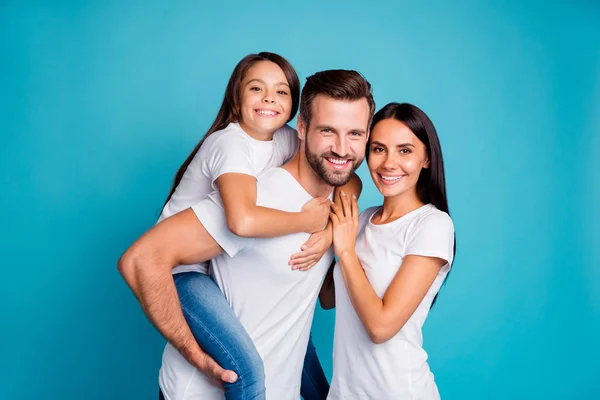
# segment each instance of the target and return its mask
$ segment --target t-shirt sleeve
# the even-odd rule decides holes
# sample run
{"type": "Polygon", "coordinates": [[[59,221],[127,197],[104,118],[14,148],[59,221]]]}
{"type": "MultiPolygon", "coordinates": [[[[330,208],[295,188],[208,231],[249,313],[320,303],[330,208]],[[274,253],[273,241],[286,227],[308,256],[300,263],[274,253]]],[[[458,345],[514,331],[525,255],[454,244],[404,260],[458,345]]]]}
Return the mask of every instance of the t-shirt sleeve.
{"type": "Polygon", "coordinates": [[[216,190],[214,183],[221,175],[228,173],[240,173],[250,175],[256,178],[256,172],[252,160],[252,152],[249,143],[243,138],[239,136],[224,134],[213,142],[208,157],[204,160],[203,167],[203,173],[210,178],[214,189],[216,190]]]}
{"type": "Polygon", "coordinates": [[[228,227],[226,218],[219,192],[215,191],[191,207],[200,222],[211,236],[223,249],[226,254],[232,257],[240,251],[249,248],[255,240],[252,238],[246,238],[238,236],[231,232],[228,227]]]}
{"type": "Polygon", "coordinates": [[[297,131],[287,125],[285,125],[278,131],[282,138],[279,142],[279,146],[282,146],[279,150],[282,155],[283,163],[284,163],[291,159],[296,153],[298,149],[299,145],[299,140],[297,131]]]}
{"type": "Polygon", "coordinates": [[[422,220],[421,219],[409,234],[407,242],[405,255],[416,255],[441,258],[451,264],[453,259],[454,237],[454,229],[453,222],[447,213],[439,212],[425,216],[422,220]]]}

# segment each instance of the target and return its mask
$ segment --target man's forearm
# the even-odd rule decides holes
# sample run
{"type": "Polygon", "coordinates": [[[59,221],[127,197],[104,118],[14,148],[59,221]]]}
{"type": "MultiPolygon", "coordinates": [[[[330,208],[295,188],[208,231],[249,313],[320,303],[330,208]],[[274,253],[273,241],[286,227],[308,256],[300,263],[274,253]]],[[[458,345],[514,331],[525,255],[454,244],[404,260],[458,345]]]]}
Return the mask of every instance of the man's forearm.
{"type": "Polygon", "coordinates": [[[158,331],[194,366],[199,367],[204,360],[205,354],[196,341],[185,319],[171,273],[171,267],[155,265],[151,262],[143,262],[139,260],[131,260],[127,266],[120,266],[120,270],[123,276],[140,303],[145,314],[158,331]]]}

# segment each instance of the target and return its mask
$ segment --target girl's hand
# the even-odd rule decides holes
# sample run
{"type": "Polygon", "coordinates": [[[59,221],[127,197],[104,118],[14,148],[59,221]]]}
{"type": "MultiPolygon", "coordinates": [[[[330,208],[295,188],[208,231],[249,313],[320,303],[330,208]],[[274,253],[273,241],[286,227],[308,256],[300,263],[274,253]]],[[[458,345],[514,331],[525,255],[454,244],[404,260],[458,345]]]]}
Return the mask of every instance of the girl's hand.
{"type": "Polygon", "coordinates": [[[329,217],[330,209],[330,201],[322,197],[317,197],[304,204],[301,210],[302,215],[301,218],[306,222],[305,227],[305,233],[313,233],[322,231],[326,225],[329,217]]]}
{"type": "Polygon", "coordinates": [[[358,231],[358,207],[356,198],[353,194],[351,201],[348,197],[342,190],[340,194],[342,205],[341,207],[335,204],[331,204],[332,213],[329,215],[333,225],[333,239],[334,251],[339,258],[346,253],[355,251],[355,244],[358,231]]]}
{"type": "Polygon", "coordinates": [[[325,230],[312,234],[306,242],[301,247],[301,252],[293,254],[290,258],[289,264],[293,270],[307,271],[317,264],[325,253],[331,246],[331,232],[330,228],[325,230]]]}

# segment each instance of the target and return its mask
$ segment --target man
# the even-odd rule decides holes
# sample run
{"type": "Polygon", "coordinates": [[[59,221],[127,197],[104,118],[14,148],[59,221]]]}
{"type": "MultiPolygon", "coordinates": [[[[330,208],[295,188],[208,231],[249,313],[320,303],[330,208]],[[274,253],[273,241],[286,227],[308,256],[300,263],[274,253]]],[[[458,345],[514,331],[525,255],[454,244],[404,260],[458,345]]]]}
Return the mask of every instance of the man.
{"type": "MultiPolygon", "coordinates": [[[[153,323],[169,342],[165,349],[160,381],[161,388],[167,398],[222,398],[222,391],[214,381],[230,381],[235,379],[200,349],[184,319],[171,276],[171,268],[181,264],[189,264],[212,259],[213,276],[253,341],[264,362],[268,399],[298,399],[302,366],[317,296],[333,257],[330,251],[311,270],[300,274],[289,269],[288,259],[307,239],[308,234],[298,233],[277,238],[241,239],[230,233],[225,226],[206,228],[216,242],[236,246],[236,253],[232,258],[216,246],[209,246],[199,238],[200,223],[198,219],[209,207],[217,207],[212,197],[199,205],[168,218],[143,235],[124,255],[119,263],[119,269],[153,323]],[[197,368],[206,375],[196,374],[197,368]]],[[[296,213],[312,197],[330,197],[334,187],[346,184],[364,158],[369,126],[375,107],[368,82],[355,71],[332,70],[320,72],[308,78],[302,93],[297,127],[300,143],[297,155],[281,168],[275,168],[262,175],[257,184],[257,204],[296,213]]]]}

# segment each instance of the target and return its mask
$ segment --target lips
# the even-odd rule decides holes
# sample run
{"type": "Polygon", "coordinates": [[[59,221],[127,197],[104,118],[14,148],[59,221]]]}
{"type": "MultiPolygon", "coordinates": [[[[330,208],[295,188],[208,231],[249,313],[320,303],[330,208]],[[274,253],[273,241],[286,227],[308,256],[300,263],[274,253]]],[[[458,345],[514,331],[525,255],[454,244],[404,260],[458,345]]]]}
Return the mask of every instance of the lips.
{"type": "Polygon", "coordinates": [[[385,185],[387,186],[391,186],[401,181],[402,179],[405,175],[401,175],[385,174],[377,173],[380,182],[385,185]]]}
{"type": "Polygon", "coordinates": [[[348,159],[331,157],[324,157],[324,158],[331,167],[337,170],[343,170],[347,168],[352,164],[352,160],[348,159]]]}
{"type": "Polygon", "coordinates": [[[268,109],[254,109],[255,113],[262,117],[268,118],[272,118],[277,117],[280,113],[276,111],[268,109]]]}

